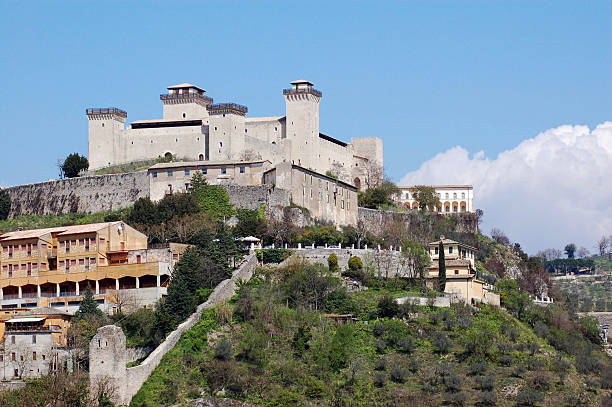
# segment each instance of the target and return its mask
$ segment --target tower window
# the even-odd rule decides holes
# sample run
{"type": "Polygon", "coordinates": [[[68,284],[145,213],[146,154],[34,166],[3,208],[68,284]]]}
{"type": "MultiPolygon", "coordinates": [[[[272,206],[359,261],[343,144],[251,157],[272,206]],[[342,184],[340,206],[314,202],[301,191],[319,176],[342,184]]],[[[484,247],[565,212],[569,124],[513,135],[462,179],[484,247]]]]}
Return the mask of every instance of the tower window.
{"type": "Polygon", "coordinates": [[[173,172],[172,170],[168,170],[167,175],[169,177],[173,177],[173,172]]]}
{"type": "Polygon", "coordinates": [[[245,127],[245,133],[247,133],[247,129],[245,127]]]}
{"type": "Polygon", "coordinates": [[[215,125],[214,130],[217,131],[217,127],[215,125]]]}
{"type": "Polygon", "coordinates": [[[104,127],[104,123],[100,124],[103,126],[101,127],[104,127]]]}
{"type": "Polygon", "coordinates": [[[242,166],[240,168],[240,173],[245,173],[245,168],[246,167],[242,166]]]}
{"type": "Polygon", "coordinates": [[[152,172],[152,178],[157,178],[157,172],[152,172]]]}
{"type": "Polygon", "coordinates": [[[219,147],[222,148],[223,146],[222,142],[219,142],[219,147]]]}
{"type": "Polygon", "coordinates": [[[221,174],[226,174],[227,170],[225,167],[222,167],[221,170],[221,174]]]}
{"type": "Polygon", "coordinates": [[[182,117],[185,118],[186,116],[186,114],[184,113],[182,113],[182,117]]]}

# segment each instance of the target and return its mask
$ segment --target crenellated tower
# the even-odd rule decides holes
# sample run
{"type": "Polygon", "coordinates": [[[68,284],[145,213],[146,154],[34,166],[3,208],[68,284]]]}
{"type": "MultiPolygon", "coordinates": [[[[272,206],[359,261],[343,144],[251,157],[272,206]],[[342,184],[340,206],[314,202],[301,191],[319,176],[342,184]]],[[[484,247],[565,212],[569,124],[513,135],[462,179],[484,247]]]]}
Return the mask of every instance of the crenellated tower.
{"type": "Polygon", "coordinates": [[[291,141],[291,161],[295,164],[307,168],[316,168],[319,152],[319,107],[322,94],[319,90],[313,88],[313,83],[305,80],[299,80],[291,82],[292,88],[282,90],[286,101],[286,137],[291,141]]]}
{"type": "Polygon", "coordinates": [[[127,113],[120,109],[113,107],[107,108],[90,108],[86,109],[89,125],[89,138],[88,151],[89,169],[98,169],[121,162],[123,150],[121,144],[122,138],[125,128],[125,122],[127,117],[127,113]]]}
{"type": "Polygon", "coordinates": [[[168,93],[159,95],[163,105],[163,116],[164,120],[184,120],[203,119],[203,125],[208,124],[208,115],[207,106],[213,104],[213,99],[205,95],[205,90],[189,83],[180,84],[168,87],[168,93]]]}

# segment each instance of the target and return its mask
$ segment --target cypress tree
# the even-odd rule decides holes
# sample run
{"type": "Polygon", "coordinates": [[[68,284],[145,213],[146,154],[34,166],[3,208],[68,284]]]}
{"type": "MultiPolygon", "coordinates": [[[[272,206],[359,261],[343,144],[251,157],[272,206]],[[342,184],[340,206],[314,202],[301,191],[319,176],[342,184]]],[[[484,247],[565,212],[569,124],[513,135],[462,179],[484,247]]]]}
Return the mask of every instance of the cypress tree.
{"type": "Polygon", "coordinates": [[[74,319],[78,321],[79,320],[89,316],[99,317],[104,318],[105,316],[102,310],[98,306],[97,302],[95,301],[94,294],[89,285],[88,285],[87,289],[77,311],[74,316],[74,319]]]}
{"type": "Polygon", "coordinates": [[[446,272],[445,257],[443,240],[441,237],[439,245],[439,256],[438,263],[439,261],[438,268],[439,272],[438,279],[438,289],[441,293],[445,291],[446,281],[446,272]]]}

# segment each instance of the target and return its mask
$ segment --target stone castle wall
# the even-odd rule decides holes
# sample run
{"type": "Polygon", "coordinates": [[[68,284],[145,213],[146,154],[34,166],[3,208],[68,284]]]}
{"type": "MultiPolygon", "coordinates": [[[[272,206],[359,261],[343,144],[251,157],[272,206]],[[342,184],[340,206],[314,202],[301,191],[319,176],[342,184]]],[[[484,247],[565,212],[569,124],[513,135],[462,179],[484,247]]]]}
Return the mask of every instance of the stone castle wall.
{"type": "Polygon", "coordinates": [[[35,214],[40,215],[54,215],[74,213],[89,213],[107,210],[116,210],[131,205],[139,198],[149,196],[149,186],[146,172],[134,172],[130,173],[80,177],[11,187],[7,189],[12,201],[10,217],[35,214]]]}
{"type": "Polygon", "coordinates": [[[224,300],[228,300],[234,295],[239,281],[248,281],[252,276],[257,264],[256,256],[251,253],[233,274],[231,278],[222,281],[214,290],[206,302],[198,306],[197,310],[174,331],[167,336],[164,342],[157,347],[140,365],[127,368],[128,352],[125,346],[125,336],[119,327],[111,326],[101,327],[90,343],[90,385],[94,391],[98,381],[103,379],[115,384],[116,396],[115,402],[120,405],[129,403],[131,399],[138,391],[144,382],[159,364],[163,356],[174,347],[184,332],[190,329],[199,321],[204,310],[215,305],[224,300]],[[100,340],[105,346],[100,347],[100,340]]]}

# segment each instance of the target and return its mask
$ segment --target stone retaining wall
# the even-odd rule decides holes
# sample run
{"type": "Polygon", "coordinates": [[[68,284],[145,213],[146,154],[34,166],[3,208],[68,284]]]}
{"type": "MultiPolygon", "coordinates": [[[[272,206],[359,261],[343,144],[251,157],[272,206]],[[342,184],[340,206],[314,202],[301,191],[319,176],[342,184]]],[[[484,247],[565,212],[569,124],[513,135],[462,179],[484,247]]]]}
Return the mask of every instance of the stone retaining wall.
{"type": "Polygon", "coordinates": [[[116,394],[115,404],[129,404],[130,400],[138,391],[144,382],[158,365],[164,355],[174,347],[184,332],[190,329],[199,321],[204,310],[232,297],[235,293],[238,281],[249,281],[257,264],[256,255],[250,254],[239,268],[233,273],[232,277],[221,282],[214,290],[206,302],[198,306],[197,310],[174,331],[167,336],[164,342],[157,347],[140,365],[126,368],[127,355],[125,345],[125,336],[120,328],[112,326],[101,327],[90,343],[90,385],[94,391],[98,381],[103,379],[115,382],[116,394]]]}

